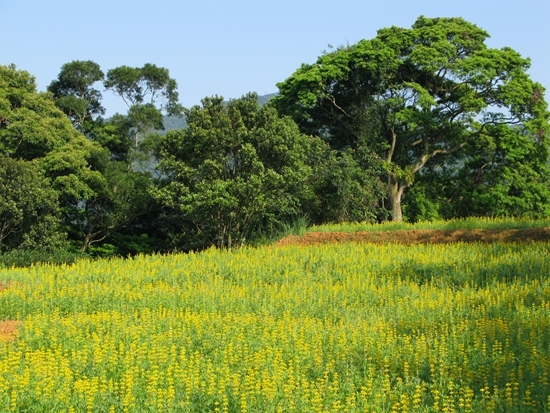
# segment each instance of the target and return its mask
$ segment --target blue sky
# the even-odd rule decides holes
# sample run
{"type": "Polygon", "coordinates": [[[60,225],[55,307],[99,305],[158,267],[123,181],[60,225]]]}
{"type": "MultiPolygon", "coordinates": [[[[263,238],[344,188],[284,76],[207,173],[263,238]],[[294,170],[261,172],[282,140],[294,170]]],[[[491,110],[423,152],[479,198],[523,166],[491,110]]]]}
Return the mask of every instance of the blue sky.
{"type": "MultiPolygon", "coordinates": [[[[179,0],[0,0],[0,64],[14,64],[36,76],[39,90],[43,90],[57,75],[62,65],[73,60],[94,60],[104,71],[121,65],[140,66],[148,62],[167,68],[178,83],[181,104],[188,107],[199,103],[203,97],[217,94],[229,98],[237,98],[252,90],[262,94],[277,92],[276,84],[289,76],[303,63],[312,63],[329,44],[336,46],[374,37],[379,28],[394,26],[410,27],[418,16],[437,17],[462,17],[488,31],[491,36],[487,44],[493,48],[511,47],[532,60],[531,77],[550,90],[550,0],[408,0],[364,1],[344,0],[333,1],[323,0],[179,0]]],[[[109,92],[104,92],[104,104],[110,113],[127,111],[124,104],[109,92]]]]}

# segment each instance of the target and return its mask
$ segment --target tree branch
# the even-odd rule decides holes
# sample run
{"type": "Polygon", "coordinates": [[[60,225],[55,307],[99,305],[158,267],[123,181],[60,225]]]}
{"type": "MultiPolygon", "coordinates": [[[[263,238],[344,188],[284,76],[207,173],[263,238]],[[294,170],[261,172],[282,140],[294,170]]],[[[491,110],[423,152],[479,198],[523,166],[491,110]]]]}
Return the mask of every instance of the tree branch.
{"type": "Polygon", "coordinates": [[[388,152],[386,160],[387,162],[391,162],[395,149],[396,146],[397,136],[395,132],[394,126],[391,127],[392,137],[392,142],[390,150],[388,152]]]}
{"type": "Polygon", "coordinates": [[[347,116],[351,118],[352,118],[345,110],[338,105],[336,104],[335,99],[332,95],[328,95],[327,97],[329,101],[331,101],[333,105],[337,108],[343,113],[347,116]]]}

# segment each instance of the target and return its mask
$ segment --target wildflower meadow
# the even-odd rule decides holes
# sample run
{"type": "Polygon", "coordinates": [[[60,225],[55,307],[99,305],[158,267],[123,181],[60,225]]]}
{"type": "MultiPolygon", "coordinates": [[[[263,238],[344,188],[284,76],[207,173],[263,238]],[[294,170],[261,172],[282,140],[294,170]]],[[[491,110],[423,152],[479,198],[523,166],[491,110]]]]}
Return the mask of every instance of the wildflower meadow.
{"type": "Polygon", "coordinates": [[[0,411],[11,412],[499,412],[549,412],[550,398],[550,245],[547,241],[527,244],[500,244],[398,245],[348,244],[276,247],[247,247],[232,251],[212,249],[200,253],[144,256],[131,258],[76,262],[70,265],[37,265],[27,269],[0,269],[0,319],[19,322],[17,335],[0,337],[0,411]]]}

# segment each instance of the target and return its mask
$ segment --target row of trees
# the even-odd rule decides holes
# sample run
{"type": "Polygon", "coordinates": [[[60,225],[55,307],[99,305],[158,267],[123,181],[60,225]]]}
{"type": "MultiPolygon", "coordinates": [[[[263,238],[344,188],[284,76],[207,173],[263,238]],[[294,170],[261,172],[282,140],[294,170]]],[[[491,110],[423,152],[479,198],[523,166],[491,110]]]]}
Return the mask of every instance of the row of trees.
{"type": "Polygon", "coordinates": [[[311,222],[409,220],[487,215],[548,216],[550,212],[548,111],[542,86],[527,76],[529,61],[508,47],[499,50],[486,48],[487,32],[461,19],[431,19],[420,17],[410,29],[397,28],[381,29],[375,38],[325,52],[315,63],[302,65],[293,75],[279,85],[279,95],[266,105],[261,106],[255,93],[225,103],[221,97],[205,98],[201,104],[185,110],[178,103],[177,84],[166,69],[148,63],[140,68],[122,66],[105,72],[93,61],[75,61],[65,64],[45,93],[38,93],[32,76],[11,66],[0,66],[0,252],[25,249],[74,249],[82,252],[127,254],[160,250],[234,246],[275,233],[300,217],[307,216],[311,222]],[[128,106],[128,112],[105,119],[100,87],[119,96],[128,106]],[[165,115],[184,116],[188,127],[162,134],[165,115]]]}
{"type": "MultiPolygon", "coordinates": [[[[259,105],[255,93],[227,103],[217,97],[204,99],[203,105],[184,110],[177,104],[176,84],[165,69],[146,64],[143,68],[117,68],[104,75],[96,63],[89,61],[74,61],[63,66],[57,79],[50,84],[47,93],[38,93],[32,75],[11,66],[0,66],[0,105],[1,110],[0,141],[0,247],[2,252],[23,249],[43,249],[55,252],[61,248],[100,253],[118,252],[123,254],[175,248],[196,249],[210,245],[227,246],[243,243],[252,237],[277,231],[303,213],[307,201],[313,205],[314,193],[310,184],[312,173],[311,159],[314,139],[301,134],[293,120],[279,116],[273,107],[259,105]],[[104,119],[99,81],[129,103],[128,113],[104,119]],[[162,129],[163,115],[184,113],[190,127],[162,135],[154,132],[162,129]]],[[[328,146],[316,144],[326,152],[320,155],[328,168],[337,160],[328,157],[328,146]]],[[[371,202],[365,202],[364,210],[372,209],[371,202]]],[[[316,214],[322,216],[320,206],[316,214]]]]}

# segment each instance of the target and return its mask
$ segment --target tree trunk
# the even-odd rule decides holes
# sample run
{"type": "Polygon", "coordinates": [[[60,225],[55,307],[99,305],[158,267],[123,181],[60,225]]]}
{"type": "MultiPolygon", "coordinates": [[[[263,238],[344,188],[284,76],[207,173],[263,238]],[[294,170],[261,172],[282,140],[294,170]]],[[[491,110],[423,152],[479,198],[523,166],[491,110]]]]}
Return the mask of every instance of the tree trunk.
{"type": "Polygon", "coordinates": [[[81,247],[81,252],[85,254],[90,244],[91,238],[91,236],[87,235],[86,235],[84,239],[83,243],[81,247]]]}
{"type": "Polygon", "coordinates": [[[397,181],[398,182],[390,182],[387,187],[388,193],[388,198],[391,206],[392,216],[392,221],[396,222],[400,222],[403,220],[401,204],[401,199],[406,185],[402,183],[397,181]]]}

